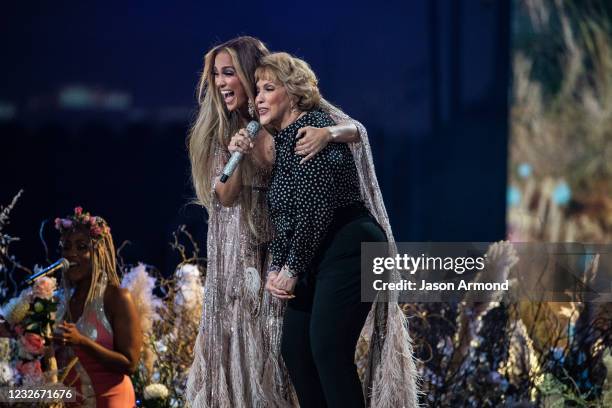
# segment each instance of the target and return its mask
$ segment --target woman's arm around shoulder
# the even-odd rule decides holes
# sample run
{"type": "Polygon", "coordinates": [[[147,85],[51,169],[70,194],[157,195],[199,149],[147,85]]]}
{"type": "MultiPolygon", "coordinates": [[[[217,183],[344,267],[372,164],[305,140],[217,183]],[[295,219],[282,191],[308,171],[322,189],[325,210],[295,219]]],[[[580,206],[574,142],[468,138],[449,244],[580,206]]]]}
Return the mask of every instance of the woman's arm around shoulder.
{"type": "Polygon", "coordinates": [[[299,129],[296,137],[298,141],[296,144],[295,152],[297,155],[304,156],[301,163],[308,161],[321,151],[330,143],[357,143],[361,141],[359,127],[360,123],[349,118],[340,122],[329,113],[323,111],[318,113],[325,117],[329,118],[329,123],[326,127],[306,126],[299,129]]]}

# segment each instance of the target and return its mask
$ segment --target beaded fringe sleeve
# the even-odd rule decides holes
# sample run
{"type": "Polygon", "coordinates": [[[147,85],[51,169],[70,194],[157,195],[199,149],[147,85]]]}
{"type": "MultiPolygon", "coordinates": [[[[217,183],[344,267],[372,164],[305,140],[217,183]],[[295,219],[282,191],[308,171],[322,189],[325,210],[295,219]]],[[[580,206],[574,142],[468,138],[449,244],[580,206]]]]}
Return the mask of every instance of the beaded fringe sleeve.
{"type": "MultiPolygon", "coordinates": [[[[397,293],[382,302],[374,302],[361,334],[360,341],[367,344],[358,344],[358,350],[362,348],[368,351],[362,356],[358,356],[357,366],[364,368],[361,378],[367,407],[376,408],[394,408],[403,407],[410,408],[418,406],[418,379],[411,340],[407,327],[406,317],[397,304],[397,293]]],[[[363,125],[324,100],[322,106],[336,123],[352,123],[356,125],[360,135],[360,142],[349,144],[355,161],[359,178],[361,194],[367,208],[383,228],[389,241],[390,256],[395,256],[397,251],[389,220],[377,179],[367,132],[363,125]]],[[[391,278],[395,281],[400,281],[399,272],[395,270],[391,278]]]]}

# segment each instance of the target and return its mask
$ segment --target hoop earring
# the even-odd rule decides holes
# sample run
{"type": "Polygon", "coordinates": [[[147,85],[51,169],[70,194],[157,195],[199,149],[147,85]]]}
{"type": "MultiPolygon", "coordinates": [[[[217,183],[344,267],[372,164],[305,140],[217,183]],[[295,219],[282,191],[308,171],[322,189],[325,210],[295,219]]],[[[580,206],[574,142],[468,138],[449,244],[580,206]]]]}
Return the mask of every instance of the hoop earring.
{"type": "Polygon", "coordinates": [[[255,117],[255,107],[253,102],[249,98],[248,103],[248,113],[252,119],[253,118],[255,117]]]}

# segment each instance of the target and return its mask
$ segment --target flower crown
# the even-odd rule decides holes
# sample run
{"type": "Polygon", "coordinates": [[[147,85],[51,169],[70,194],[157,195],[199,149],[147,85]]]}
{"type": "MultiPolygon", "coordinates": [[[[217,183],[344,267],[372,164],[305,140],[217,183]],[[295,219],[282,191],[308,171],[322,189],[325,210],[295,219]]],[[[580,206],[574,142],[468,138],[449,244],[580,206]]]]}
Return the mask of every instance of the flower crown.
{"type": "Polygon", "coordinates": [[[104,219],[98,216],[91,216],[88,212],[84,212],[81,206],[74,208],[74,214],[65,218],[55,218],[55,228],[62,234],[68,231],[74,230],[77,226],[88,227],[90,237],[95,240],[99,240],[106,235],[110,234],[110,228],[104,219]]]}

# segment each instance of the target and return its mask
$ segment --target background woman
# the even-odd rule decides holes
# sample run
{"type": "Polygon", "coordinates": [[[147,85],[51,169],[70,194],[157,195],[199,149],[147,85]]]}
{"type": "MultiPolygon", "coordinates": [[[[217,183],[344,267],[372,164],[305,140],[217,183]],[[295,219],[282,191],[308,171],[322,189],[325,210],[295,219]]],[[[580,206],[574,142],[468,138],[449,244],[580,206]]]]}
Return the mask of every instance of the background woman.
{"type": "MultiPolygon", "coordinates": [[[[275,233],[271,248],[273,257],[267,287],[274,296],[283,299],[291,299],[285,315],[282,344],[283,356],[291,375],[301,407],[315,407],[366,406],[354,361],[355,347],[371,305],[360,301],[360,268],[361,242],[386,242],[385,233],[365,206],[360,193],[360,185],[355,163],[347,145],[329,145],[310,161],[304,164],[294,153],[295,137],[299,128],[304,126],[323,127],[335,124],[330,116],[319,109],[320,96],[315,75],[306,63],[285,53],[277,53],[264,57],[256,72],[257,86],[256,103],[262,125],[270,125],[276,131],[275,142],[277,155],[271,181],[268,202],[275,233]]],[[[393,356],[396,372],[406,369],[405,390],[395,395],[383,396],[404,406],[416,406],[415,374],[410,354],[403,354],[407,360],[393,356]]],[[[404,344],[398,346],[411,354],[408,338],[404,344]]],[[[364,382],[364,390],[369,400],[370,383],[364,382]]],[[[403,322],[401,315],[395,315],[396,320],[403,322]]],[[[384,387],[395,385],[378,383],[384,387]]]]}
{"type": "MultiPolygon", "coordinates": [[[[194,361],[190,370],[187,386],[187,399],[192,406],[289,406],[297,403],[287,375],[280,360],[280,339],[283,303],[264,294],[261,279],[267,269],[267,243],[271,238],[265,199],[271,165],[274,159],[274,141],[264,129],[252,143],[243,129],[256,115],[253,109],[255,95],[254,72],[262,57],[269,53],[261,41],[251,37],[240,37],[215,47],[206,54],[198,92],[199,112],[188,139],[193,182],[199,202],[206,207],[208,213],[207,256],[208,260],[202,321],[194,349],[194,361]],[[235,151],[250,153],[226,183],[218,182],[219,176],[231,153],[235,151]]],[[[301,129],[298,153],[307,161],[330,141],[343,142],[360,140],[356,125],[345,115],[337,120],[342,126],[301,129]]]]}
{"type": "Polygon", "coordinates": [[[57,314],[55,339],[60,346],[60,359],[67,363],[76,355],[78,362],[70,371],[65,383],[70,384],[75,380],[81,406],[90,406],[120,408],[135,406],[135,395],[129,375],[137,369],[142,343],[142,335],[135,307],[128,291],[120,287],[116,269],[115,249],[109,227],[104,219],[83,212],[78,206],[73,215],[56,220],[56,227],[61,233],[61,254],[73,265],[62,276],[64,292],[57,314]]]}

